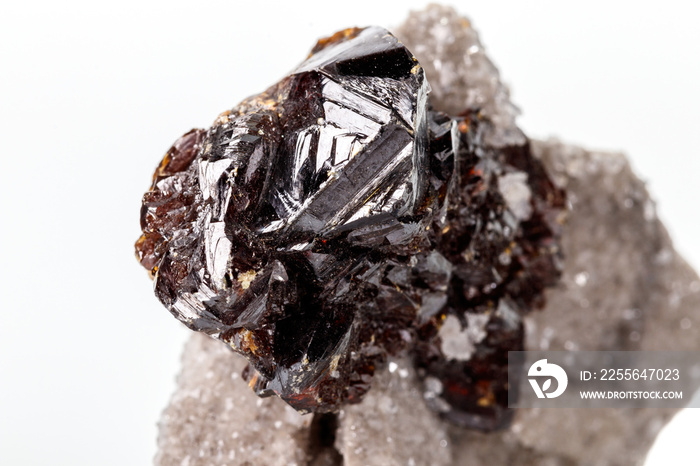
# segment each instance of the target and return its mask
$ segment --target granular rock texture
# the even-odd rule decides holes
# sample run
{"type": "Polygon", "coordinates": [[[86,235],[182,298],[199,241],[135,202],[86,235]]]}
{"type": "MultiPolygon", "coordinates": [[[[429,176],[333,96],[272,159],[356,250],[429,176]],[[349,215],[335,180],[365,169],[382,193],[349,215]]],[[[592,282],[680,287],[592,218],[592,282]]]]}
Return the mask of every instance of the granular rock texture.
{"type": "MultiPolygon", "coordinates": [[[[375,378],[374,386],[359,404],[344,406],[338,415],[324,414],[303,417],[276,398],[260,400],[242,383],[231,383],[246,363],[217,342],[201,335],[193,335],[184,355],[178,389],[161,420],[157,465],[252,464],[375,465],[633,465],[641,463],[656,434],[673,414],[674,410],[518,410],[512,426],[497,433],[483,433],[451,425],[427,407],[445,390],[441,380],[418,375],[408,360],[392,360],[375,378]]],[[[562,240],[566,255],[561,283],[546,293],[547,304],[544,310],[524,316],[525,348],[561,350],[644,349],[698,350],[700,345],[700,279],[674,250],[642,182],[637,179],[625,158],[618,154],[591,152],[552,141],[535,143],[532,149],[558,185],[567,189],[570,212],[562,240]]],[[[495,122],[488,136],[496,144],[511,144],[518,131],[513,124],[515,113],[497,73],[484,54],[475,61],[465,58],[470,52],[483,54],[470,24],[445,7],[432,6],[425,12],[414,13],[398,34],[426,70],[427,79],[446,96],[460,107],[488,109],[495,122]],[[461,81],[455,77],[468,72],[477,79],[461,81]],[[455,74],[441,79],[441,70],[455,74]]],[[[478,321],[464,329],[448,316],[441,328],[441,352],[456,357],[474,352],[465,333],[479,328],[478,321]]],[[[516,180],[506,189],[517,193],[521,184],[516,180]]]]}
{"type": "Polygon", "coordinates": [[[160,425],[159,452],[154,463],[164,465],[258,465],[285,466],[295,464],[300,466],[306,464],[310,428],[312,420],[311,416],[302,416],[276,397],[261,399],[241,380],[241,372],[247,364],[243,358],[233,355],[225,346],[215,344],[207,337],[196,335],[187,344],[183,357],[183,369],[178,378],[178,390],[172,397],[170,406],[161,417],[160,425]]]}
{"type": "Polygon", "coordinates": [[[372,389],[360,404],[347,406],[339,415],[339,427],[335,446],[346,464],[366,465],[370,464],[385,465],[402,464],[429,465],[451,465],[452,461],[448,425],[426,407],[423,401],[424,395],[410,361],[404,360],[391,361],[388,368],[379,375],[372,389]]]}
{"type": "Polygon", "coordinates": [[[430,98],[433,105],[438,109],[452,115],[460,114],[466,110],[477,111],[494,123],[494,132],[487,136],[489,143],[494,145],[521,144],[525,141],[525,137],[515,124],[515,119],[519,112],[510,99],[509,90],[499,78],[498,70],[489,58],[475,30],[468,19],[460,16],[451,8],[438,5],[433,5],[422,12],[412,14],[395,32],[402,41],[419,59],[432,86],[430,98]]]}

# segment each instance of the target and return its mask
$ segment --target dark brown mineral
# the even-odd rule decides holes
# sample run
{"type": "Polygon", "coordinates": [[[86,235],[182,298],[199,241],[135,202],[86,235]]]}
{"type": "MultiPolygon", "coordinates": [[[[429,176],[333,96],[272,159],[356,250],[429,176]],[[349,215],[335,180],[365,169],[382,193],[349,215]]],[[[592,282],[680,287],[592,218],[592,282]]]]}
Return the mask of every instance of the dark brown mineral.
{"type": "Polygon", "coordinates": [[[531,156],[528,144],[492,148],[484,142],[493,125],[474,108],[457,117],[430,111],[425,74],[413,55],[384,28],[347,29],[319,42],[307,60],[282,81],[219,116],[210,130],[194,130],[184,135],[166,154],[142,203],[141,222],[144,235],[136,243],[138,259],[154,275],[156,296],[183,324],[223,341],[250,361],[245,377],[260,396],[276,394],[299,411],[332,412],[345,402],[358,402],[370,386],[373,374],[390,356],[410,354],[423,380],[429,405],[457,423],[485,430],[506,426],[512,412],[507,409],[507,351],[523,349],[522,314],[542,305],[542,291],[559,277],[558,230],[565,198],[549,179],[541,164],[531,156]],[[462,332],[464,345],[442,345],[443,332],[462,332]]]}

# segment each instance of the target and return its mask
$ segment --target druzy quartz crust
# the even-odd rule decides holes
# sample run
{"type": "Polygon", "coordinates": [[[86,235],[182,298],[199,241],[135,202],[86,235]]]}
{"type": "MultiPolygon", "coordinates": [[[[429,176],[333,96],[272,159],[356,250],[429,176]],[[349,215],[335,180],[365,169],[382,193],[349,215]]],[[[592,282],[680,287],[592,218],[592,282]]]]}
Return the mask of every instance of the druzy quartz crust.
{"type": "Polygon", "coordinates": [[[445,417],[459,424],[489,431],[507,425],[512,414],[507,405],[507,351],[523,349],[522,315],[542,305],[542,289],[555,283],[560,271],[558,239],[565,198],[530,152],[529,142],[496,146],[489,142],[493,125],[474,107],[457,116],[432,111],[429,100],[430,88],[420,64],[401,42],[383,28],[347,29],[317,43],[307,60],[277,84],[220,115],[209,130],[192,130],[173,144],[156,171],[151,188],[144,196],[141,214],[142,235],[136,243],[137,258],[153,275],[156,296],[174,316],[191,328],[223,341],[250,362],[243,376],[260,396],[277,395],[300,412],[327,412],[360,400],[371,384],[373,373],[393,356],[409,355],[424,383],[426,403],[445,417]],[[442,344],[445,332],[460,333],[463,344],[442,344]]]}

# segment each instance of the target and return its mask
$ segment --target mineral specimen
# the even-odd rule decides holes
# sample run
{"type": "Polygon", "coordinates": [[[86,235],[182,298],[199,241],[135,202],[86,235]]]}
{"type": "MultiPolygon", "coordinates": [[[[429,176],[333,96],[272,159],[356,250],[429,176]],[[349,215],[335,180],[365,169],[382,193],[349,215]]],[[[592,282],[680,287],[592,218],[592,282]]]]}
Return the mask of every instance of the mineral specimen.
{"type": "Polygon", "coordinates": [[[531,156],[529,143],[522,133],[507,144],[493,144],[496,125],[477,108],[467,108],[457,117],[431,110],[428,100],[429,87],[420,64],[401,42],[383,28],[347,29],[318,42],[308,59],[282,81],[219,116],[209,130],[193,130],[183,136],[166,154],[142,203],[141,222],[143,233],[135,245],[140,262],[153,274],[157,298],[184,324],[224,342],[250,362],[243,376],[260,396],[277,395],[298,411],[327,412],[360,400],[370,386],[373,375],[393,355],[410,356],[424,385],[427,405],[456,423],[488,431],[507,425],[513,413],[507,409],[507,351],[523,349],[523,314],[542,304],[542,289],[554,283],[560,274],[558,239],[565,194],[552,184],[541,164],[531,156]]]}

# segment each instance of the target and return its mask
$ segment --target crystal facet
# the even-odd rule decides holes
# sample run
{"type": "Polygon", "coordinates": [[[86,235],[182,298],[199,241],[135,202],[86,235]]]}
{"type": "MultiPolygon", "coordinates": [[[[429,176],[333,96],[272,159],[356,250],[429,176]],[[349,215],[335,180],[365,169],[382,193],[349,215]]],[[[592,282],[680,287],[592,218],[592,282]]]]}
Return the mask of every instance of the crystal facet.
{"type": "Polygon", "coordinates": [[[154,276],[156,296],[183,324],[221,340],[250,361],[244,376],[260,396],[276,394],[299,411],[332,412],[346,402],[357,402],[369,388],[374,371],[393,355],[410,355],[424,383],[428,405],[457,423],[489,431],[508,423],[511,413],[507,408],[507,351],[523,349],[522,314],[542,304],[542,290],[555,282],[559,274],[558,233],[565,195],[553,185],[539,162],[531,156],[528,142],[495,148],[488,143],[494,125],[475,109],[455,117],[432,111],[428,101],[429,86],[419,63],[400,41],[383,28],[347,29],[319,42],[305,62],[280,82],[219,116],[209,130],[193,130],[183,136],[166,154],[143,201],[141,220],[143,234],[136,245],[138,259],[154,276]],[[462,333],[464,345],[442,345],[445,332],[462,333]]]}

